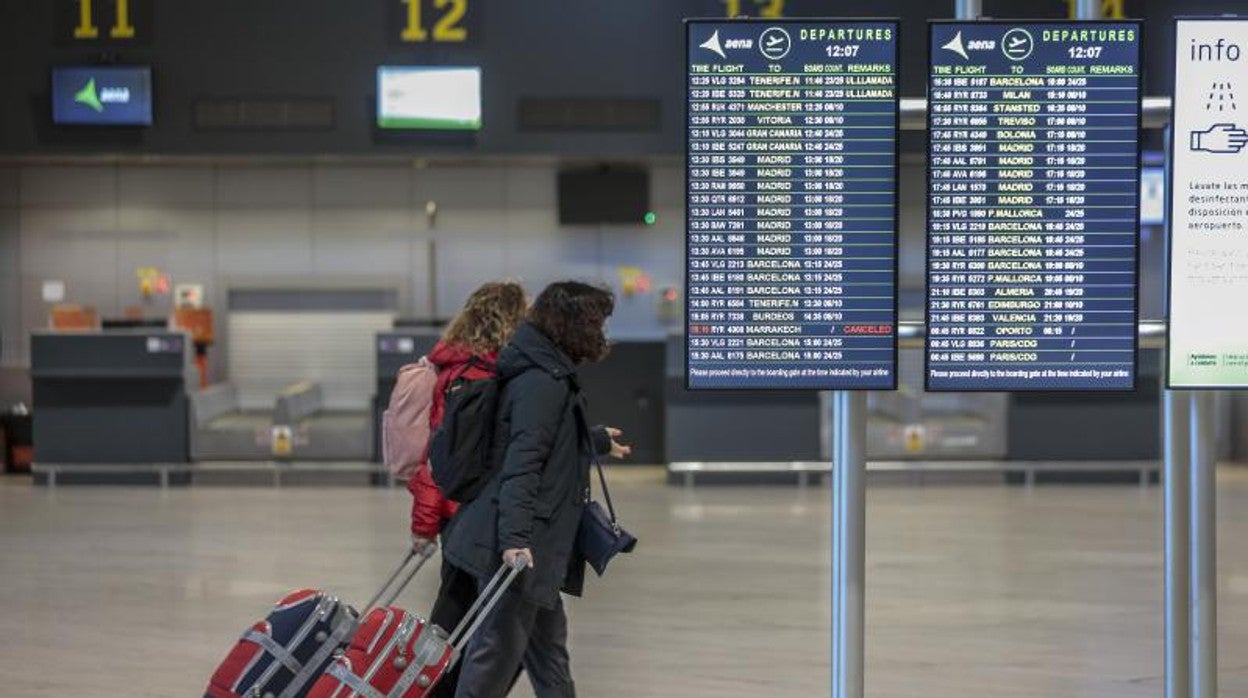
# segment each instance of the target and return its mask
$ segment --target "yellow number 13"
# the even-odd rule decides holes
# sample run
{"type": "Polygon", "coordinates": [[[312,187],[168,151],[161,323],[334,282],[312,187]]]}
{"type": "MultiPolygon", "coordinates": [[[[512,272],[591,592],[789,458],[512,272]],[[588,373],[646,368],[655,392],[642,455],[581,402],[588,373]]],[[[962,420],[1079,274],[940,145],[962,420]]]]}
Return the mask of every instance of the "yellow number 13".
{"type": "MultiPolygon", "coordinates": [[[[115,24],[109,29],[109,36],[114,39],[130,39],[135,37],[135,28],[130,22],[129,4],[130,0],[115,0],[115,24]]],[[[99,37],[99,28],[94,24],[93,7],[93,0],[79,0],[79,22],[74,31],[74,39],[94,39],[99,37]]]]}
{"type": "MultiPolygon", "coordinates": [[[[464,42],[467,38],[467,30],[462,24],[467,8],[467,0],[434,0],[434,8],[446,10],[434,24],[431,38],[435,42],[464,42]]],[[[401,0],[407,7],[407,24],[401,33],[402,42],[424,42],[430,40],[430,34],[425,28],[422,20],[423,0],[401,0]]]]}
{"type": "MultiPolygon", "coordinates": [[[[754,4],[759,6],[758,13],[760,17],[769,18],[780,18],[784,16],[784,10],[785,0],[754,0],[754,4]]],[[[743,15],[742,4],[742,0],[723,0],[726,8],[726,16],[730,18],[734,18],[743,15]]]]}
{"type": "MultiPolygon", "coordinates": [[[[1125,18],[1125,4],[1124,0],[1102,0],[1102,17],[1109,19],[1121,19],[1125,18]]],[[[1076,14],[1076,0],[1067,0],[1068,8],[1068,14],[1070,18],[1075,18],[1076,14]]]]}

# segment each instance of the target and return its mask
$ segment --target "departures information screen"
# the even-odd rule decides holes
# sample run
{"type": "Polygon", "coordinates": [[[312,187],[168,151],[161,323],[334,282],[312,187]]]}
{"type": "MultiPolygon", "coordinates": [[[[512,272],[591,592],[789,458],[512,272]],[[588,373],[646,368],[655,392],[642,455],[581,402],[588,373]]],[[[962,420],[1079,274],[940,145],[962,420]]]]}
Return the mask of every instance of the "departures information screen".
{"type": "Polygon", "coordinates": [[[693,21],[687,21],[687,236],[686,381],[689,389],[892,389],[896,386],[897,230],[898,27],[896,21],[693,21]]]}
{"type": "Polygon", "coordinates": [[[1134,22],[937,22],[930,25],[926,385],[929,390],[1134,390],[1137,338],[1140,90],[1140,26],[1134,22]]]}

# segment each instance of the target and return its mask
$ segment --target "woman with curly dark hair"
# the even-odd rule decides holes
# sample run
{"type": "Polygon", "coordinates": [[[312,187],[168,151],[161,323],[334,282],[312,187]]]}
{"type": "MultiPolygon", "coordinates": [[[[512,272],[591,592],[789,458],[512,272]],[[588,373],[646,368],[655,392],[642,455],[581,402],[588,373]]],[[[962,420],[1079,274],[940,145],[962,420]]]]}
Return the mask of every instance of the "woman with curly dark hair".
{"type": "Polygon", "coordinates": [[[451,563],[484,583],[498,568],[501,561],[511,565],[522,556],[530,567],[519,577],[472,640],[464,656],[457,696],[461,698],[500,698],[505,695],[518,668],[523,664],[538,698],[563,698],[575,695],[566,643],[567,627],[560,592],[581,595],[585,564],[574,544],[590,481],[591,449],[599,455],[627,456],[631,449],[616,442],[620,431],[603,427],[584,428],[584,402],[575,373],[579,365],[604,359],[608,351],[604,326],[614,307],[613,295],[603,288],[578,282],[558,282],[547,287],[534,302],[526,320],[497,358],[498,374],[506,381],[500,398],[492,455],[495,473],[481,493],[461,510],[445,544],[444,554],[451,563]]]}

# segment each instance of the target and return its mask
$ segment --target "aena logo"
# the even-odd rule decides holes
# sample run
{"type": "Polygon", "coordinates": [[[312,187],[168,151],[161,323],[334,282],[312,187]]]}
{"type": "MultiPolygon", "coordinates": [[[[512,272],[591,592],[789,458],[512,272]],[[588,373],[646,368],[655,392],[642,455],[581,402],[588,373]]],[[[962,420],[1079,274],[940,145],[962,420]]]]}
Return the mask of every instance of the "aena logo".
{"type": "Polygon", "coordinates": [[[713,52],[722,58],[726,58],[725,49],[748,49],[753,47],[753,39],[730,39],[721,43],[717,29],[708,40],[698,46],[713,52]]]}
{"type": "Polygon", "coordinates": [[[130,100],[130,92],[128,87],[105,87],[97,90],[96,82],[93,77],[88,83],[75,94],[74,101],[90,108],[98,113],[103,112],[105,104],[127,104],[130,100]]]}

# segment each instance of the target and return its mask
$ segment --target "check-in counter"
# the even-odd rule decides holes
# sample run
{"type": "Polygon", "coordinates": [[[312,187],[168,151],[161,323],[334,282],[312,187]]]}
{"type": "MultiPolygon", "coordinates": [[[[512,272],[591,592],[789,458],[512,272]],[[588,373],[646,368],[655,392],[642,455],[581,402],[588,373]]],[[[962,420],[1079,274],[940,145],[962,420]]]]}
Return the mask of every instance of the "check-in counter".
{"type": "Polygon", "coordinates": [[[412,327],[377,333],[375,342],[376,392],[373,401],[373,450],[375,462],[382,462],[381,436],[381,417],[388,404],[401,367],[417,361],[431,350],[440,338],[442,329],[429,327],[412,327]]]}
{"type": "Polygon", "coordinates": [[[79,333],[37,332],[32,337],[33,432],[36,464],[71,465],[76,467],[59,475],[59,483],[123,483],[156,482],[156,476],[150,472],[117,473],[117,465],[174,464],[189,462],[187,387],[195,385],[192,347],[183,333],[153,330],[79,333]],[[110,466],[106,472],[90,473],[91,465],[110,466]]]}

